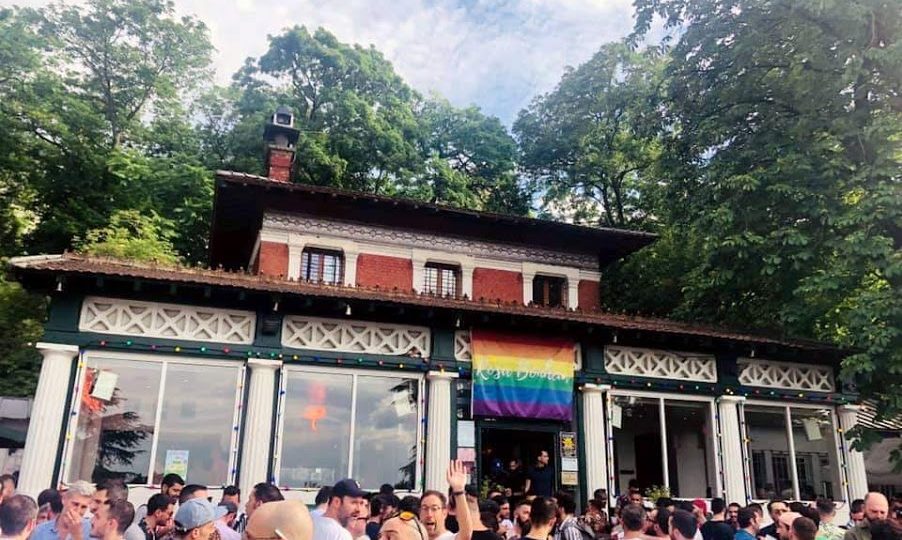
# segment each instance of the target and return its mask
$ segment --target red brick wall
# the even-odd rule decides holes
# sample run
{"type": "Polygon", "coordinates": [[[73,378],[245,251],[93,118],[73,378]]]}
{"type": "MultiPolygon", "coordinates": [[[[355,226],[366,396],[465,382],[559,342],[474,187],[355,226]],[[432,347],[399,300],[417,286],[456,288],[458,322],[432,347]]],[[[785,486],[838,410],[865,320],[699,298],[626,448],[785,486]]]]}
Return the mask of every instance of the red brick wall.
{"type": "Polygon", "coordinates": [[[289,250],[287,244],[262,241],[260,245],[257,264],[259,273],[265,275],[286,277],[288,273],[289,250]]]}
{"type": "Polygon", "coordinates": [[[358,286],[373,287],[377,286],[382,289],[395,289],[409,291],[413,290],[413,272],[412,263],[410,259],[362,253],[358,255],[356,280],[358,286]]]}
{"type": "Polygon", "coordinates": [[[270,179],[282,182],[290,182],[290,178],[293,154],[293,150],[286,150],[270,147],[268,157],[268,173],[267,175],[270,179]]]}
{"type": "Polygon", "coordinates": [[[586,311],[594,310],[600,308],[600,286],[598,281],[590,280],[580,280],[578,287],[578,295],[579,309],[586,311]]]}
{"type": "Polygon", "coordinates": [[[481,268],[475,268],[473,275],[473,299],[478,300],[482,298],[489,300],[499,299],[506,302],[523,302],[523,276],[518,272],[481,268]]]}

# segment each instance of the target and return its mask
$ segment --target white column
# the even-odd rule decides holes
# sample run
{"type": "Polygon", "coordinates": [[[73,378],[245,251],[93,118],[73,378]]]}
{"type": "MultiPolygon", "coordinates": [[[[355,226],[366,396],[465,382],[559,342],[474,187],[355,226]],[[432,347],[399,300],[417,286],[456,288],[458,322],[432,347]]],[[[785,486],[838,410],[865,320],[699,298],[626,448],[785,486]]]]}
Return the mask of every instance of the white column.
{"type": "Polygon", "coordinates": [[[475,266],[474,264],[461,264],[461,295],[471,299],[473,298],[473,277],[475,266]]]}
{"type": "Polygon", "coordinates": [[[451,419],[453,411],[451,382],[457,377],[456,373],[441,371],[431,371],[427,374],[428,386],[428,407],[426,413],[427,422],[426,431],[425,484],[425,490],[437,490],[444,493],[447,489],[446,480],[446,472],[451,456],[451,419]]]}
{"type": "Polygon", "coordinates": [[[280,361],[257,359],[250,359],[247,363],[250,373],[249,391],[245,407],[244,430],[242,445],[240,476],[239,486],[243,493],[249,493],[254,485],[260,482],[268,482],[270,479],[267,474],[270,462],[270,451],[273,430],[275,391],[275,373],[283,365],[280,361]]]}
{"type": "Polygon", "coordinates": [[[740,426],[738,405],[746,399],[744,397],[732,395],[725,395],[717,398],[717,407],[719,420],[718,433],[718,441],[722,454],[721,468],[724,476],[724,498],[729,502],[737,502],[743,506],[748,502],[746,490],[744,454],[743,449],[744,441],[740,426]]]}
{"type": "Polygon", "coordinates": [[[852,449],[849,441],[845,438],[845,434],[855,427],[860,406],[856,405],[844,405],[837,408],[841,431],[839,435],[844,451],[845,449],[846,477],[849,501],[859,498],[863,498],[868,492],[868,485],[864,457],[860,451],[852,449]]]}
{"type": "Polygon", "coordinates": [[[586,384],[582,387],[583,413],[583,426],[585,454],[586,491],[590,498],[595,489],[604,488],[611,494],[611,488],[608,484],[607,428],[605,424],[604,403],[604,393],[611,389],[609,385],[586,384]]]}
{"type": "Polygon", "coordinates": [[[522,271],[523,287],[523,303],[526,305],[530,304],[533,300],[533,281],[535,276],[535,272],[522,271]]]}
{"type": "Polygon", "coordinates": [[[54,487],[53,473],[59,448],[69,386],[72,363],[78,352],[78,346],[50,343],[38,343],[37,348],[43,356],[42,366],[34,399],[20,472],[18,491],[36,497],[44,489],[54,487]]]}

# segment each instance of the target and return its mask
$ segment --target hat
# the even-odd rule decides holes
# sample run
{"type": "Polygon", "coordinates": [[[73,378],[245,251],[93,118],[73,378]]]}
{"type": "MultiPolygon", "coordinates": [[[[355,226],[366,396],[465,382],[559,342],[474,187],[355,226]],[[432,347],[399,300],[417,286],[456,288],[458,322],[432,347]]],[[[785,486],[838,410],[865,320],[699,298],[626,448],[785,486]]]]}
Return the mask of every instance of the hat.
{"type": "Polygon", "coordinates": [[[338,481],[333,487],[332,490],[331,497],[362,497],[366,496],[366,492],[362,490],[357,482],[354,479],[349,478],[338,481]]]}
{"type": "Polygon", "coordinates": [[[234,502],[230,501],[224,501],[219,501],[218,506],[221,507],[226,508],[227,512],[226,513],[238,513],[238,506],[234,502]]]}
{"type": "Polygon", "coordinates": [[[693,499],[692,504],[693,506],[699,508],[703,514],[707,514],[707,503],[702,499],[698,498],[694,500],[693,499]]]}
{"type": "Polygon", "coordinates": [[[188,500],[180,505],[174,519],[177,532],[185,532],[214,521],[225,515],[227,512],[226,508],[221,506],[215,507],[210,501],[201,498],[188,500]]]}
{"type": "Polygon", "coordinates": [[[249,536],[255,538],[279,538],[283,540],[311,540],[313,533],[313,524],[308,509],[302,502],[295,500],[283,500],[263,504],[256,509],[249,519],[245,529],[249,536]]]}

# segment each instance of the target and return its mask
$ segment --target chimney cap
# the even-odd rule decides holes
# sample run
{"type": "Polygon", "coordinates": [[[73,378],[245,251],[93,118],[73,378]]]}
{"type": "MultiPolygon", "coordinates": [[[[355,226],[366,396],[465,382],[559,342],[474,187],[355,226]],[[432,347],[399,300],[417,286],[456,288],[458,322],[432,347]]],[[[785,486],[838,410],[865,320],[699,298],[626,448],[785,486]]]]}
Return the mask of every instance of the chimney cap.
{"type": "Polygon", "coordinates": [[[269,122],[266,123],[264,130],[264,138],[269,143],[275,143],[279,146],[284,146],[286,141],[288,146],[293,147],[299,137],[300,131],[294,127],[294,116],[292,110],[286,106],[283,105],[278,107],[272,116],[269,122]],[[282,140],[279,142],[275,141],[282,140]]]}

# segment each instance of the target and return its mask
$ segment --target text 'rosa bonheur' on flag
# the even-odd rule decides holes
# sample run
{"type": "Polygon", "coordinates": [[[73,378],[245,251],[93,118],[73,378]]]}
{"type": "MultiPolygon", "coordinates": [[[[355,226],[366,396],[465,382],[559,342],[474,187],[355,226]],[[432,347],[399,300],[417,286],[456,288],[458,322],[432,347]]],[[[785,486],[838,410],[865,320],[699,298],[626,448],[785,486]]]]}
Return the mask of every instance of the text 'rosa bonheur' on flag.
{"type": "Polygon", "coordinates": [[[474,329],[471,336],[473,371],[472,410],[474,415],[487,416],[571,420],[572,408],[575,344],[572,340],[486,331],[474,329]]]}

